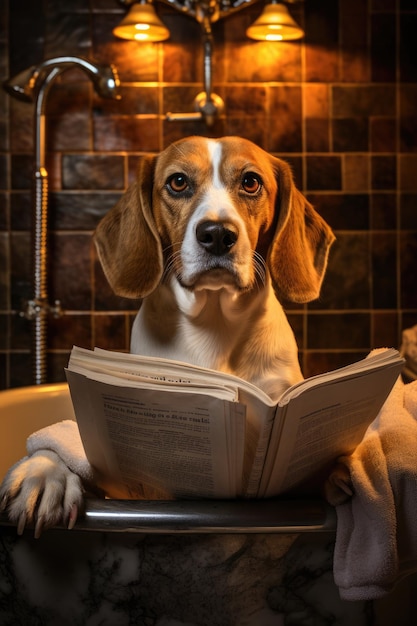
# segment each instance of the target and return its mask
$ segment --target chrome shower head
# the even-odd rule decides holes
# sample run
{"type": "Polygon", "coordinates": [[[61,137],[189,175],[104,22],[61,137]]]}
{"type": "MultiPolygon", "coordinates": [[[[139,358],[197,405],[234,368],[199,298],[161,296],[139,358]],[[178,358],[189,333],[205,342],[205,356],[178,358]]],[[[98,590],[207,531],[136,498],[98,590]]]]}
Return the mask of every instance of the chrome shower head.
{"type": "Polygon", "coordinates": [[[27,102],[33,102],[33,76],[36,70],[36,66],[31,66],[13,77],[3,82],[3,88],[12,96],[20,100],[27,102]]]}
{"type": "Polygon", "coordinates": [[[119,90],[120,82],[116,68],[112,65],[103,65],[95,63],[81,57],[64,56],[49,59],[38,65],[31,66],[3,83],[4,89],[11,95],[25,102],[33,102],[43,87],[59,74],[71,68],[79,68],[85,71],[90,78],[98,95],[105,98],[109,98],[120,99],[119,90]]]}

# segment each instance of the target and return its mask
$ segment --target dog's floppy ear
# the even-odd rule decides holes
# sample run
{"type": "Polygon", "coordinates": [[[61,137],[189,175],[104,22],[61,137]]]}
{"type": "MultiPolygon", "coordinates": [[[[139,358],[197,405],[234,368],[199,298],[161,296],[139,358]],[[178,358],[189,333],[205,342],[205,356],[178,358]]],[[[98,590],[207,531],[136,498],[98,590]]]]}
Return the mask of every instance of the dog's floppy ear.
{"type": "Polygon", "coordinates": [[[156,157],[148,155],[142,158],[139,167],[137,179],[127,190],[120,200],[104,217],[98,225],[94,235],[94,239],[100,261],[109,284],[117,295],[130,298],[141,298],[152,292],[160,281],[163,269],[162,247],[152,212],[152,197],[153,175],[156,157]]]}
{"type": "Polygon", "coordinates": [[[278,221],[275,235],[270,247],[267,261],[275,291],[280,298],[299,303],[310,302],[318,297],[326,268],[329,250],[335,238],[333,232],[325,221],[313,208],[304,196],[295,186],[289,165],[279,159],[271,157],[276,174],[278,185],[278,194],[277,201],[278,221]]]}

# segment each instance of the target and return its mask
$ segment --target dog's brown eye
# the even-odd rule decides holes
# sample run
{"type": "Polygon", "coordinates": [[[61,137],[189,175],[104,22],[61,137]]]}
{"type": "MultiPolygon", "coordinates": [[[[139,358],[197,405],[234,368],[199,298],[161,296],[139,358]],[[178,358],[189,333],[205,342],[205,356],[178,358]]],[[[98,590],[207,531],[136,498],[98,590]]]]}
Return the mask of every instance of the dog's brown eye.
{"type": "Polygon", "coordinates": [[[253,173],[248,173],[243,176],[242,181],[242,187],[244,191],[250,194],[255,194],[259,192],[262,186],[262,182],[259,176],[253,173]]]}
{"type": "Polygon", "coordinates": [[[169,189],[176,193],[180,193],[185,191],[188,187],[188,182],[187,177],[183,174],[179,173],[171,176],[167,181],[167,185],[169,189]]]}

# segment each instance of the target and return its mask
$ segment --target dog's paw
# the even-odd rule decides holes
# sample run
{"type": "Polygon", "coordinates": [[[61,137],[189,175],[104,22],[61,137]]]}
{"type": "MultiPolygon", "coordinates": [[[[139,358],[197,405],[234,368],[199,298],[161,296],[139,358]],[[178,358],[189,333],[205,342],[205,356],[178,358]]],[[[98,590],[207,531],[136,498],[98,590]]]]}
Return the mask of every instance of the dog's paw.
{"type": "Polygon", "coordinates": [[[6,475],[0,488],[0,510],[6,510],[11,521],[17,524],[17,533],[22,534],[26,524],[35,524],[35,537],[39,537],[42,530],[62,522],[69,528],[73,527],[83,503],[83,488],[79,477],[68,468],[55,452],[47,450],[41,450],[21,460],[12,467],[6,475]]]}
{"type": "Polygon", "coordinates": [[[324,494],[327,501],[333,506],[337,506],[344,503],[352,497],[353,493],[353,487],[349,470],[343,463],[337,463],[334,467],[324,486],[324,494]]]}

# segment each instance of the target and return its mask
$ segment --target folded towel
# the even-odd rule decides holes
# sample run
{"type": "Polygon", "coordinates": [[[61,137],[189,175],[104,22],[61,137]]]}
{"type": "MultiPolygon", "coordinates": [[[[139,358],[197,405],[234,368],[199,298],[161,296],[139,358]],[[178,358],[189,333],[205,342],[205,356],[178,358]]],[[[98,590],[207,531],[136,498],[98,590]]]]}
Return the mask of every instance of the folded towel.
{"type": "MultiPolygon", "coordinates": [[[[348,600],[362,600],[379,598],[389,592],[400,578],[417,570],[417,381],[406,385],[399,379],[377,417],[367,430],[363,440],[352,455],[339,459],[340,464],[333,477],[333,490],[339,488],[339,501],[346,501],[336,506],[338,520],[334,558],[334,576],[342,598],[348,600]]],[[[333,504],[339,502],[334,491],[329,501],[333,504]]]]}
{"type": "Polygon", "coordinates": [[[94,484],[95,480],[94,470],[87,459],[81,439],[77,423],[73,420],[65,420],[46,427],[30,435],[26,443],[28,455],[31,455],[40,450],[47,449],[56,453],[69,468],[72,471],[79,476],[88,485],[94,484]]]}

